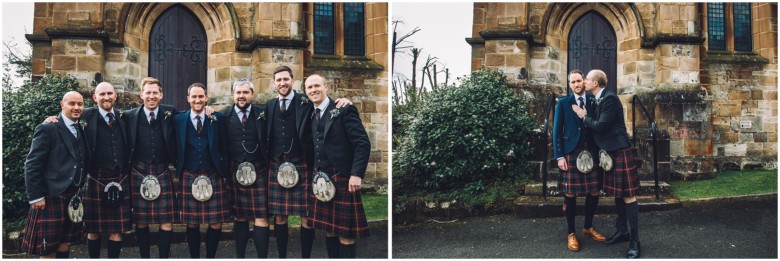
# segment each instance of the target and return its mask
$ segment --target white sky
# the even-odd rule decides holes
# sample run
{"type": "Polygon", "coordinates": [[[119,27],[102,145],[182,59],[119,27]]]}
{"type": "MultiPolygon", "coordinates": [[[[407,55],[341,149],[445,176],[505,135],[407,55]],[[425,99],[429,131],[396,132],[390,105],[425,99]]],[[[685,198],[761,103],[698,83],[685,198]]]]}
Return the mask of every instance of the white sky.
{"type": "MultiPolygon", "coordinates": [[[[20,52],[32,53],[29,47],[26,43],[27,41],[24,35],[27,33],[32,33],[33,27],[33,18],[34,4],[30,2],[31,3],[2,3],[2,24],[1,28],[2,36],[2,41],[9,44],[9,45],[16,44],[20,52]]],[[[5,62],[4,54],[8,51],[3,44],[1,50],[3,62],[5,62]]],[[[16,83],[15,86],[21,85],[21,79],[14,79],[16,83]]],[[[14,75],[14,69],[10,72],[14,75]]]]}
{"type": "MultiPolygon", "coordinates": [[[[401,20],[405,23],[398,26],[398,37],[418,26],[421,30],[406,40],[415,47],[424,49],[417,62],[418,72],[418,83],[422,76],[419,70],[423,66],[428,55],[439,58],[440,63],[450,69],[450,78],[449,83],[454,83],[456,78],[470,73],[471,47],[464,39],[471,36],[471,29],[473,17],[473,3],[403,3],[393,2],[391,6],[391,20],[401,20]]],[[[410,50],[406,49],[404,54],[396,53],[395,71],[411,78],[411,58],[410,50]]],[[[438,79],[439,84],[444,82],[444,74],[440,73],[438,79]]],[[[389,38],[392,43],[392,24],[389,24],[389,38]]],[[[442,66],[437,64],[437,69],[441,70],[442,66]]],[[[426,86],[430,86],[426,78],[426,86]]]]}

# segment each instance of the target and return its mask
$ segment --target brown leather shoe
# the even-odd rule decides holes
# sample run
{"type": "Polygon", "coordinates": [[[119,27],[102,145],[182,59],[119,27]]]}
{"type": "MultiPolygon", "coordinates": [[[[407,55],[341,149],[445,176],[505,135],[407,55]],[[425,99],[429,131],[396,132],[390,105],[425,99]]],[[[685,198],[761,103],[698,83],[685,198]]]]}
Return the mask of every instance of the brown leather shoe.
{"type": "Polygon", "coordinates": [[[579,251],[579,243],[576,236],[576,233],[570,233],[572,234],[568,234],[568,248],[573,251],[579,251]]]}
{"type": "Polygon", "coordinates": [[[582,232],[584,236],[588,236],[592,239],[596,241],[602,242],[606,240],[606,237],[602,234],[595,230],[594,228],[586,229],[583,228],[582,232]]]}

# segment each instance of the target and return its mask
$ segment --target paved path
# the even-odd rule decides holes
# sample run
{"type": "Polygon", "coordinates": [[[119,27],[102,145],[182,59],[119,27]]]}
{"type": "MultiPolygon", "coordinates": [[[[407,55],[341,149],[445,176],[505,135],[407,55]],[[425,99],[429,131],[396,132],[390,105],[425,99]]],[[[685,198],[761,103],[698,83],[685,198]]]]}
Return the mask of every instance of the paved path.
{"type": "MultiPolygon", "coordinates": [[[[393,233],[393,258],[624,258],[629,244],[607,245],[584,238],[579,233],[584,217],[578,216],[576,221],[581,249],[578,253],[566,249],[566,226],[564,217],[532,219],[521,219],[507,215],[496,216],[468,218],[445,224],[432,222],[403,226],[395,225],[393,233]]],[[[737,202],[698,204],[680,209],[640,213],[640,241],[642,245],[642,258],[778,258],[778,227],[777,202],[776,198],[757,202],[737,202]]],[[[593,225],[608,237],[613,231],[614,215],[596,215],[593,225]]]]}

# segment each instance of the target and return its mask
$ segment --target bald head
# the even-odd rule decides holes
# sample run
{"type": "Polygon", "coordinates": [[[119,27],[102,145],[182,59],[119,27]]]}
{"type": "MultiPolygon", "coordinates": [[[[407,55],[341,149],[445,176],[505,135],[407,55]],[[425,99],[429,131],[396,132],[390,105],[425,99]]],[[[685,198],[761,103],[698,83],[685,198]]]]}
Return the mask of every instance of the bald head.
{"type": "Polygon", "coordinates": [[[63,97],[61,103],[60,101],[61,111],[62,115],[74,121],[79,119],[80,116],[83,111],[83,96],[79,93],[75,91],[71,91],[66,93],[63,97]]]}
{"type": "Polygon", "coordinates": [[[315,106],[319,106],[327,97],[329,88],[326,81],[324,77],[314,74],[306,78],[305,85],[305,91],[310,100],[314,103],[315,106]]]}
{"type": "Polygon", "coordinates": [[[606,88],[607,82],[607,77],[605,72],[601,70],[595,69],[588,72],[585,81],[585,90],[590,92],[595,95],[603,88],[606,88]]]}
{"type": "Polygon", "coordinates": [[[96,86],[95,91],[93,95],[93,99],[99,107],[107,111],[111,111],[115,104],[117,95],[114,89],[113,85],[107,82],[101,82],[96,86]]]}

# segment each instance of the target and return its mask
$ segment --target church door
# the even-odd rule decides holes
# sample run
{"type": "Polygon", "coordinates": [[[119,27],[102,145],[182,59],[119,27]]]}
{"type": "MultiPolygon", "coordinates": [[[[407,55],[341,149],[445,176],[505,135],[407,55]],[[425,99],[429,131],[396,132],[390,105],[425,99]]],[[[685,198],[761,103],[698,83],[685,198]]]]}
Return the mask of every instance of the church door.
{"type": "Polygon", "coordinates": [[[206,84],[207,78],[206,74],[207,42],[205,31],[199,20],[192,12],[182,5],[175,5],[162,13],[154,23],[149,40],[149,76],[159,79],[163,85],[164,97],[162,103],[175,106],[179,110],[190,109],[186,98],[189,85],[196,82],[206,84]]]}
{"type": "Polygon", "coordinates": [[[616,43],[616,35],[608,21],[595,11],[590,11],[578,19],[573,26],[570,32],[568,40],[568,71],[579,69],[586,75],[592,69],[598,69],[603,70],[606,74],[608,79],[607,90],[616,93],[616,84],[617,80],[616,69],[617,64],[616,59],[617,52],[616,43]]]}

